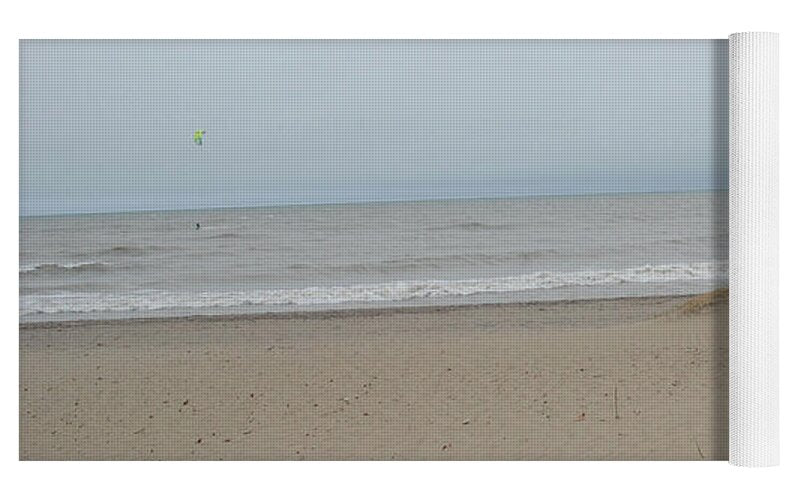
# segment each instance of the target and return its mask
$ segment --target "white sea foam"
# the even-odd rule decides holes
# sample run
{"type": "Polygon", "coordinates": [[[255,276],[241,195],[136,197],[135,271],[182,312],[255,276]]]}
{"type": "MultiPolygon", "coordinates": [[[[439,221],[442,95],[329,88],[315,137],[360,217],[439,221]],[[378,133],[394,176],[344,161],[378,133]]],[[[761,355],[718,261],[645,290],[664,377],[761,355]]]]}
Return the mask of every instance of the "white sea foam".
{"type": "Polygon", "coordinates": [[[255,291],[206,291],[197,293],[148,290],[129,293],[77,293],[21,296],[20,301],[20,316],[65,313],[141,312],[174,309],[194,309],[251,306],[330,306],[338,304],[383,302],[398,303],[429,298],[470,296],[479,294],[517,292],[568,287],[587,287],[642,283],[664,283],[678,281],[722,281],[726,279],[728,267],[726,262],[637,267],[620,270],[606,270],[564,273],[543,272],[509,277],[462,280],[432,280],[393,282],[347,286],[313,287],[289,289],[267,289],[255,291]]]}
{"type": "Polygon", "coordinates": [[[95,270],[101,269],[107,266],[107,263],[92,261],[82,261],[84,262],[62,263],[54,263],[50,262],[29,264],[20,265],[19,272],[21,274],[40,272],[63,272],[72,271],[95,270]]]}

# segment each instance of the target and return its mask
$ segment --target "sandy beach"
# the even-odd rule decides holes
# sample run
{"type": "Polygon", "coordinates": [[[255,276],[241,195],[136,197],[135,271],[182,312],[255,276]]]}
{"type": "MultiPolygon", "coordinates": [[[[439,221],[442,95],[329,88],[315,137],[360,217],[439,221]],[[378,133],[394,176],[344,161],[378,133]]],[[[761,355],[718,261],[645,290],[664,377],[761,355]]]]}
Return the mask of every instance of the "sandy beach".
{"type": "Polygon", "coordinates": [[[20,458],[24,460],[193,460],[317,460],[321,459],[432,460],[722,460],[727,459],[727,302],[723,294],[703,296],[629,299],[246,316],[27,324],[20,324],[20,458]]]}

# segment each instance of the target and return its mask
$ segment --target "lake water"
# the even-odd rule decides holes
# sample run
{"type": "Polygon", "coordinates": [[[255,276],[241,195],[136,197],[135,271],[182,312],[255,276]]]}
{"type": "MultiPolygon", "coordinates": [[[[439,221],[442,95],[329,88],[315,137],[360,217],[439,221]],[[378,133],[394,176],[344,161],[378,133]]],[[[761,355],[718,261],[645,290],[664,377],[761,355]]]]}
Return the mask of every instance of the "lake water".
{"type": "Polygon", "coordinates": [[[32,217],[20,218],[20,322],[31,321],[206,314],[229,314],[377,306],[402,306],[689,294],[727,285],[728,225],[726,191],[670,194],[612,195],[411,202],[32,217]]]}

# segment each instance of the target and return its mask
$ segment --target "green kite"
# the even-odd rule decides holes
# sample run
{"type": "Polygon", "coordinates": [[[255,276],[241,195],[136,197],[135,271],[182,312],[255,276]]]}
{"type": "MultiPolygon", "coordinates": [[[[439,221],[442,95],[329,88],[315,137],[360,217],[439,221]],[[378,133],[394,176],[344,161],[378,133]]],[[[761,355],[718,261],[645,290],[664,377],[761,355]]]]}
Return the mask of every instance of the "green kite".
{"type": "Polygon", "coordinates": [[[201,146],[203,145],[203,140],[205,132],[205,130],[197,130],[194,134],[193,140],[196,145],[201,146]]]}

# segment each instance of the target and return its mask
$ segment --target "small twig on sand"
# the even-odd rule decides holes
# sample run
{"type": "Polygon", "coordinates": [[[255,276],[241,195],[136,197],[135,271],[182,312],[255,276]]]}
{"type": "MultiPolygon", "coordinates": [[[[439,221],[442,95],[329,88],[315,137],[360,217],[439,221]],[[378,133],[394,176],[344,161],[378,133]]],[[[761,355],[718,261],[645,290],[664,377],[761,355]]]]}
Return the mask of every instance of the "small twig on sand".
{"type": "Polygon", "coordinates": [[[705,460],[705,457],[699,444],[697,440],[693,438],[694,443],[695,442],[697,449],[698,452],[702,460],[705,460]]]}
{"type": "Polygon", "coordinates": [[[614,388],[614,405],[615,419],[619,419],[618,406],[618,404],[617,385],[615,385],[614,388]]]}

